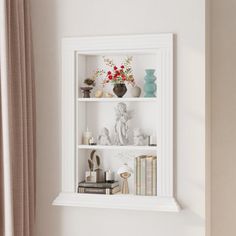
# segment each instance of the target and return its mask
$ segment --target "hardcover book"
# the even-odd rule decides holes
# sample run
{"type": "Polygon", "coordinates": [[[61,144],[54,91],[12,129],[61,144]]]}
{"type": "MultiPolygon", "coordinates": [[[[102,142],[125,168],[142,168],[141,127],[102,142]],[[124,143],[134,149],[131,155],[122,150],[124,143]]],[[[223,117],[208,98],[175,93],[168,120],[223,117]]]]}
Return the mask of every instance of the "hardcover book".
{"type": "Polygon", "coordinates": [[[150,196],[154,195],[153,194],[153,166],[152,168],[153,162],[153,157],[148,157],[150,156],[146,157],[146,170],[145,168],[146,174],[145,191],[145,195],[150,196]]]}
{"type": "Polygon", "coordinates": [[[116,181],[113,183],[91,183],[83,181],[84,182],[80,182],[79,184],[79,187],[84,187],[99,188],[113,188],[117,186],[119,186],[119,182],[117,181],[116,181]]]}
{"type": "Polygon", "coordinates": [[[140,179],[141,173],[141,159],[140,157],[136,157],[134,162],[135,166],[135,191],[136,195],[140,195],[141,193],[141,177],[140,179]]]}
{"type": "Polygon", "coordinates": [[[141,174],[140,172],[141,180],[141,189],[140,193],[141,195],[145,195],[146,191],[146,161],[145,159],[147,158],[142,158],[141,161],[141,174]]]}
{"type": "Polygon", "coordinates": [[[82,193],[97,194],[104,194],[109,195],[114,194],[120,191],[120,187],[118,186],[117,186],[113,188],[98,188],[80,187],[78,189],[78,193],[82,193]]]}
{"type": "Polygon", "coordinates": [[[136,195],[141,195],[141,160],[145,158],[146,156],[143,155],[143,156],[136,157],[135,162],[135,181],[136,195]]]}
{"type": "Polygon", "coordinates": [[[135,160],[135,186],[136,190],[135,191],[136,195],[140,195],[149,196],[157,195],[157,179],[156,181],[157,175],[157,160],[156,156],[149,156],[141,155],[143,156],[136,157],[135,160]]]}
{"type": "Polygon", "coordinates": [[[157,159],[156,157],[153,161],[153,167],[152,165],[153,169],[153,177],[152,175],[153,179],[153,195],[157,195],[157,159]]]}

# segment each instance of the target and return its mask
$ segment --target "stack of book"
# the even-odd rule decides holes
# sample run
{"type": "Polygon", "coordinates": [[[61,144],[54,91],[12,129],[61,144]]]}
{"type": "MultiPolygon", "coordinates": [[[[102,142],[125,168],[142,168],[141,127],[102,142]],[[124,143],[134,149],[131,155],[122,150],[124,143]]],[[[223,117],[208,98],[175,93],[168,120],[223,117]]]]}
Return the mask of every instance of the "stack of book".
{"type": "Polygon", "coordinates": [[[135,183],[136,195],[154,196],[157,195],[157,160],[156,156],[148,156],[144,155],[135,158],[135,183]]]}
{"type": "Polygon", "coordinates": [[[78,186],[78,193],[82,193],[99,194],[105,194],[109,195],[114,194],[120,191],[119,183],[120,182],[116,181],[113,183],[91,183],[83,181],[84,182],[80,182],[78,186]]]}

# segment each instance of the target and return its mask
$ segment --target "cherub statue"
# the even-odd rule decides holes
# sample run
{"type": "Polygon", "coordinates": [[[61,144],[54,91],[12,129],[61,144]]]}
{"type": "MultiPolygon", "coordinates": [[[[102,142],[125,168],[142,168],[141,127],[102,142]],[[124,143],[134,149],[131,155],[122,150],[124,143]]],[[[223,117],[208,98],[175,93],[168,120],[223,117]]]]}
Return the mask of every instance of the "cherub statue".
{"type": "Polygon", "coordinates": [[[103,145],[111,145],[111,140],[109,135],[109,131],[108,129],[104,127],[101,131],[101,133],[98,137],[98,144],[103,145]]]}
{"type": "Polygon", "coordinates": [[[137,146],[141,146],[145,145],[145,139],[148,137],[144,134],[143,134],[140,128],[135,128],[137,129],[134,129],[133,133],[133,137],[134,145],[137,146]]]}
{"type": "Polygon", "coordinates": [[[128,143],[128,127],[127,122],[132,118],[128,111],[127,112],[127,107],[125,103],[118,103],[117,107],[115,108],[116,112],[116,116],[115,133],[115,144],[118,145],[127,145],[128,143]]]}

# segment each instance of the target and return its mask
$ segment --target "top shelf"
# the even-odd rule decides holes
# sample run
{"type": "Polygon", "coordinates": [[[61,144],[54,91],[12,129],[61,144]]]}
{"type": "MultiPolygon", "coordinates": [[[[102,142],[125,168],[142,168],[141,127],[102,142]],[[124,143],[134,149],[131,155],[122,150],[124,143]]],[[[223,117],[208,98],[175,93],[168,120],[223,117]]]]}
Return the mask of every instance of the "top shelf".
{"type": "Polygon", "coordinates": [[[129,98],[78,98],[77,101],[80,102],[156,102],[157,100],[157,98],[155,97],[148,98],[146,97],[133,97],[129,98]]]}

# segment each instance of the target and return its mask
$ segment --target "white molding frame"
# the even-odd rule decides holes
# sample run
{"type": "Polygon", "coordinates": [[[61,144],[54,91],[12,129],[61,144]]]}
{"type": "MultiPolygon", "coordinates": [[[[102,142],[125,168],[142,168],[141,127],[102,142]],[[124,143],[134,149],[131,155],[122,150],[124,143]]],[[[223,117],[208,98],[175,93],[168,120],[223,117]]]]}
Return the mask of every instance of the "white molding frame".
{"type": "MultiPolygon", "coordinates": [[[[100,197],[97,199],[98,203],[90,200],[95,198],[90,196],[85,197],[77,196],[76,191],[76,147],[76,133],[75,108],[77,99],[76,82],[76,59],[78,54],[87,55],[125,53],[153,53],[158,52],[161,56],[160,80],[161,92],[159,99],[161,100],[160,107],[162,116],[161,119],[161,128],[162,138],[160,148],[158,151],[159,158],[158,165],[158,175],[160,186],[158,186],[158,197],[152,197],[153,201],[160,205],[152,208],[165,210],[165,205],[167,210],[178,211],[179,207],[174,198],[173,193],[173,34],[169,33],[166,34],[137,35],[119,36],[85,37],[73,38],[66,38],[62,39],[62,91],[61,106],[62,125],[61,129],[62,135],[62,192],[54,202],[55,205],[95,206],[98,206],[100,197]],[[163,201],[157,199],[165,199],[165,204],[160,206],[163,201]]],[[[133,196],[135,200],[133,204],[136,202],[137,209],[139,209],[140,199],[144,199],[144,197],[133,196]]],[[[117,197],[124,206],[130,203],[125,204],[121,197],[117,197]]],[[[109,200],[107,207],[116,208],[111,206],[109,200]]],[[[106,207],[104,200],[102,206],[106,207]]],[[[142,200],[142,202],[147,202],[147,200],[142,200]]],[[[127,200],[131,198],[122,198],[127,200]]],[[[113,196],[112,199],[117,198],[113,196]]]]}

